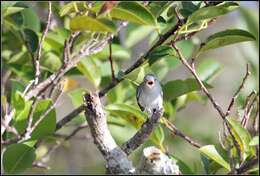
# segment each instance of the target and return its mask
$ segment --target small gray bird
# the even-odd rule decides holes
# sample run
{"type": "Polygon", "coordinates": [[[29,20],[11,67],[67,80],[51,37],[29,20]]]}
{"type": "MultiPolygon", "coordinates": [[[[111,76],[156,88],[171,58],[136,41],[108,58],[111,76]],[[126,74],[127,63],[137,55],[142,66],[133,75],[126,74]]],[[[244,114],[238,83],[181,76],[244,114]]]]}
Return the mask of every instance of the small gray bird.
{"type": "Polygon", "coordinates": [[[160,83],[157,78],[153,75],[151,74],[147,74],[144,78],[143,82],[138,86],[136,92],[136,96],[137,102],[139,106],[142,111],[146,111],[150,116],[156,110],[161,110],[163,107],[163,94],[160,83]]]}

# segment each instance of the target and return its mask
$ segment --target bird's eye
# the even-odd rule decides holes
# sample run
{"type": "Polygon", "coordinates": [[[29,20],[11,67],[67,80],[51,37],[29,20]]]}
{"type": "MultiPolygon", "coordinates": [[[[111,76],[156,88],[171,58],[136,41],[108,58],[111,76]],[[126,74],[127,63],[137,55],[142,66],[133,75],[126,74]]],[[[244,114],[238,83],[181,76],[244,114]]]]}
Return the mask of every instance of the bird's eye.
{"type": "Polygon", "coordinates": [[[153,85],[153,81],[148,81],[149,86],[150,85],[153,85]]]}

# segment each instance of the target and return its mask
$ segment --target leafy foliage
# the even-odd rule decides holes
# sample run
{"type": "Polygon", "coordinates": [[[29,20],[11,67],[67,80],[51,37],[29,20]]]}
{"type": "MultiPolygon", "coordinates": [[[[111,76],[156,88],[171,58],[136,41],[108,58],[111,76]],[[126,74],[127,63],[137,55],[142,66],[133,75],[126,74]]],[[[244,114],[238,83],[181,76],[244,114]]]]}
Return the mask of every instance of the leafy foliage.
{"type": "MultiPolygon", "coordinates": [[[[192,101],[199,102],[205,105],[208,98],[201,94],[201,85],[193,78],[181,78],[170,77],[168,73],[175,73],[184,68],[176,51],[170,44],[177,41],[176,45],[182,52],[185,59],[195,58],[197,74],[207,89],[213,89],[214,80],[226,66],[219,59],[203,54],[208,51],[229,45],[251,41],[258,49],[258,22],[251,12],[241,7],[238,2],[185,1],[181,2],[147,2],[125,1],[117,2],[100,14],[106,3],[97,1],[89,2],[76,1],[61,3],[52,1],[52,22],[43,42],[40,63],[40,83],[54,75],[49,84],[43,91],[33,110],[33,103],[34,97],[26,100],[26,93],[35,88],[32,82],[35,78],[35,69],[34,60],[39,50],[39,39],[43,36],[47,21],[45,17],[40,18],[37,9],[47,10],[47,3],[39,3],[11,1],[1,2],[2,50],[2,69],[4,74],[3,79],[7,79],[6,85],[3,84],[2,107],[4,118],[10,110],[14,110],[13,116],[8,125],[12,126],[17,132],[6,130],[2,136],[2,140],[9,141],[25,134],[30,114],[32,115],[32,124],[36,123],[51,106],[56,105],[56,94],[67,94],[76,109],[84,103],[83,96],[86,92],[108,89],[103,102],[106,113],[110,131],[117,142],[122,143],[128,140],[136,131],[140,129],[147,118],[147,114],[139,109],[136,102],[136,86],[142,82],[145,75],[151,72],[157,76],[162,85],[164,98],[164,116],[172,120],[174,124],[179,125],[179,111],[186,107],[192,101]],[[198,38],[195,34],[203,30],[220,17],[235,11],[239,8],[247,29],[226,29],[211,34],[199,45],[198,38]],[[78,61],[72,60],[81,50],[86,45],[91,45],[93,41],[104,44],[101,51],[85,56],[78,61]],[[67,52],[65,47],[71,39],[77,32],[81,32],[71,44],[71,49],[67,52]],[[60,72],[65,80],[63,84],[56,79],[60,72]],[[112,68],[117,78],[111,78],[112,68]],[[112,36],[111,40],[103,42],[106,37],[112,36]],[[118,34],[119,22],[123,27],[118,34]],[[126,75],[124,71],[130,68],[131,72],[126,75]],[[113,62],[113,69],[111,65],[110,54],[113,62]],[[78,77],[84,80],[79,84],[78,77]],[[175,25],[180,26],[172,31],[175,25]],[[139,58],[135,65],[131,66],[135,61],[139,58]],[[164,40],[165,34],[170,34],[164,40]],[[111,44],[112,54],[108,44],[111,44]],[[146,54],[149,48],[154,48],[146,54]],[[68,70],[67,66],[73,63],[68,70]],[[66,55],[68,60],[63,60],[66,55]],[[160,44],[154,45],[161,40],[160,44]]],[[[179,141],[173,140],[165,126],[158,125],[144,145],[152,144],[157,146],[164,152],[168,152],[172,159],[176,161],[182,174],[198,174],[196,167],[203,167],[206,174],[222,173],[227,174],[243,164],[256,158],[259,147],[259,136],[243,125],[238,117],[227,117],[226,119],[233,136],[226,131],[225,135],[220,140],[222,148],[217,144],[212,145],[212,139],[204,139],[203,135],[195,137],[207,144],[197,150],[201,160],[188,162],[180,156],[184,151],[171,150],[171,144],[179,141]],[[196,166],[192,169],[191,164],[196,166]]],[[[58,140],[55,136],[57,120],[62,119],[56,116],[58,105],[47,114],[27,138],[21,138],[12,144],[4,145],[3,162],[4,174],[14,174],[21,173],[31,167],[36,158],[36,150],[39,146],[45,148],[49,144],[58,140]]],[[[246,59],[252,64],[252,73],[256,81],[258,77],[258,71],[257,60],[248,58],[246,53],[246,59]]],[[[82,125],[86,118],[81,112],[72,121],[73,125],[82,125]]],[[[241,94],[241,101],[234,103],[236,108],[243,107],[246,96],[241,94]]],[[[246,173],[259,173],[259,168],[250,168],[246,173]]],[[[257,113],[256,107],[252,106],[252,114],[257,113]]],[[[69,131],[70,127],[64,126],[64,133],[69,131]]],[[[137,151],[132,158],[139,158],[137,151]]],[[[250,123],[253,116],[249,114],[250,123]]],[[[255,85],[254,89],[258,90],[255,85]]]]}

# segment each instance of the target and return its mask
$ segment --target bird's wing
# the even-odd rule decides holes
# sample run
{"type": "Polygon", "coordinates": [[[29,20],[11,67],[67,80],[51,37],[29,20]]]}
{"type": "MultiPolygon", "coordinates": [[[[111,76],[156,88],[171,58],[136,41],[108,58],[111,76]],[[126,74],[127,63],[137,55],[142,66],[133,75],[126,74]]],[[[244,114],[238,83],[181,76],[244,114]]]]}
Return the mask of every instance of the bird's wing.
{"type": "Polygon", "coordinates": [[[141,110],[142,111],[144,111],[144,106],[143,108],[139,102],[139,100],[141,93],[142,89],[141,91],[141,85],[139,85],[136,90],[136,95],[137,103],[141,110]]]}

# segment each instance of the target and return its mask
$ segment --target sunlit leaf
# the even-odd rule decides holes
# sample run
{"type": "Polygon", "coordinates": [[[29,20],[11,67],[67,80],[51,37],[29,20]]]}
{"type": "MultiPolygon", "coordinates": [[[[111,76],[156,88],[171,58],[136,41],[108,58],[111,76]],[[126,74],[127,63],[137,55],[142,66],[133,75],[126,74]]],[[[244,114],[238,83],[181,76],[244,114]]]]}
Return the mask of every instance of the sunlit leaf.
{"type": "MultiPolygon", "coordinates": [[[[191,79],[181,80],[175,80],[167,82],[163,87],[164,98],[167,100],[171,100],[176,98],[180,96],[196,90],[200,90],[201,88],[199,84],[195,79],[193,79],[189,78],[191,79]]],[[[208,88],[212,88],[213,87],[205,82],[204,81],[204,85],[208,88]]]]}
{"type": "Polygon", "coordinates": [[[240,123],[241,122],[236,121],[234,118],[228,117],[227,120],[229,124],[230,124],[232,128],[231,128],[234,133],[235,133],[234,135],[236,139],[237,140],[241,141],[243,146],[242,151],[243,157],[245,160],[247,156],[253,154],[253,149],[249,144],[251,140],[251,137],[248,131],[244,128],[242,126],[240,123]]]}
{"type": "Polygon", "coordinates": [[[209,158],[213,160],[225,168],[230,171],[230,166],[223,158],[218,152],[215,147],[214,145],[207,145],[202,147],[198,150],[207,156],[209,158]]]}
{"type": "Polygon", "coordinates": [[[74,31],[85,31],[102,32],[109,32],[114,33],[116,32],[116,28],[115,24],[111,21],[107,19],[103,18],[96,19],[88,16],[77,16],[73,18],[72,18],[70,22],[70,29],[74,31]]]}
{"type": "Polygon", "coordinates": [[[217,48],[232,44],[239,43],[239,42],[254,41],[255,39],[255,37],[253,35],[246,31],[239,29],[230,29],[228,30],[222,31],[214,34],[209,37],[208,38],[204,44],[203,44],[199,50],[198,54],[199,54],[208,50],[217,48]]]}
{"type": "Polygon", "coordinates": [[[42,67],[46,70],[51,71],[49,72],[53,73],[59,69],[60,69],[60,68],[62,64],[62,63],[59,57],[55,54],[53,53],[55,52],[47,52],[42,56],[42,60],[41,58],[40,63],[41,67],[42,67]]]}
{"type": "Polygon", "coordinates": [[[24,8],[20,7],[9,7],[3,10],[3,16],[5,17],[12,14],[22,11],[24,8]]]}
{"type": "Polygon", "coordinates": [[[259,145],[259,136],[254,136],[256,137],[253,137],[251,141],[249,143],[250,146],[255,146],[259,145]]]}
{"type": "Polygon", "coordinates": [[[130,2],[132,1],[126,2],[122,1],[116,6],[118,7],[113,8],[110,13],[110,16],[119,19],[124,20],[135,23],[140,24],[146,25],[150,25],[154,26],[156,25],[156,21],[154,17],[150,11],[145,7],[139,3],[137,2],[130,2]]]}
{"type": "Polygon", "coordinates": [[[224,15],[235,10],[235,9],[239,7],[239,4],[238,4],[234,2],[227,2],[227,3],[217,6],[204,7],[197,10],[189,16],[188,20],[187,22],[189,23],[207,19],[212,18],[219,16],[224,15]]]}
{"type": "Polygon", "coordinates": [[[99,66],[96,62],[94,57],[86,57],[88,58],[81,59],[81,60],[77,65],[78,70],[84,74],[88,79],[90,81],[97,87],[99,86],[101,79],[101,71],[99,66]]]}
{"type": "Polygon", "coordinates": [[[69,92],[68,94],[71,100],[74,107],[78,107],[83,104],[83,97],[84,93],[86,90],[82,88],[80,88],[69,92]]]}

